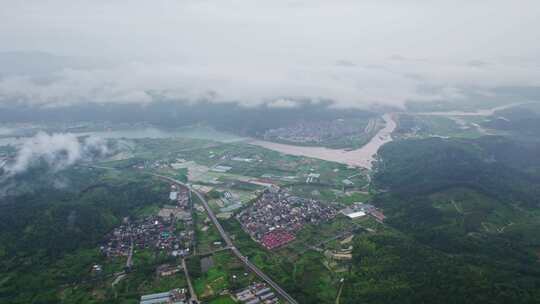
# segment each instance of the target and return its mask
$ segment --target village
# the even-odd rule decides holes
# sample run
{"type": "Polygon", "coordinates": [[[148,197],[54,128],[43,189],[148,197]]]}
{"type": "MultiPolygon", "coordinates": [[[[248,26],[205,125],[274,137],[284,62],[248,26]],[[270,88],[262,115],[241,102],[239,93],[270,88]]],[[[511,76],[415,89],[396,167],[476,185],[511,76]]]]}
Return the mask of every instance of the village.
{"type": "Polygon", "coordinates": [[[337,215],[337,209],[331,206],[325,205],[318,201],[290,195],[286,188],[270,187],[264,191],[260,197],[250,206],[237,215],[237,218],[240,222],[244,230],[254,239],[268,249],[272,249],[280,247],[294,240],[296,232],[300,230],[306,224],[315,224],[332,219],[337,215]]]}
{"type": "MultiPolygon", "coordinates": [[[[171,258],[155,264],[155,284],[164,284],[156,293],[142,293],[140,303],[189,303],[197,297],[201,300],[226,298],[244,304],[291,302],[287,295],[264,279],[262,283],[252,276],[260,270],[252,270],[247,257],[240,256],[237,261],[223,261],[223,255],[234,253],[234,247],[224,246],[224,241],[217,236],[210,216],[206,216],[209,207],[215,212],[215,217],[225,223],[229,220],[240,223],[239,228],[248,234],[251,239],[259,244],[262,251],[273,251],[294,242],[294,250],[315,250],[324,256],[329,269],[340,271],[347,268],[347,262],[352,256],[352,245],[332,246],[325,245],[332,239],[336,240],[349,237],[357,225],[347,230],[337,229],[313,244],[305,243],[304,228],[327,227],[338,217],[341,222],[351,217],[347,214],[361,212],[365,206],[348,203],[350,210],[342,210],[345,206],[338,198],[362,184],[362,178],[349,167],[335,165],[323,167],[306,160],[300,168],[292,168],[293,159],[284,162],[273,154],[268,158],[256,148],[250,154],[239,150],[232,151],[213,147],[202,153],[188,155],[184,152],[130,164],[133,170],[155,172],[172,184],[167,192],[168,202],[159,204],[134,218],[127,218],[109,234],[101,252],[109,258],[119,257],[127,258],[126,268],[132,271],[138,268],[141,255],[166,256],[171,258]],[[336,201],[323,196],[319,191],[329,181],[336,189],[336,201]],[[205,208],[197,196],[192,205],[191,196],[196,192],[209,202],[205,208]],[[227,275],[238,261],[247,269],[234,269],[230,280],[227,275]],[[293,188],[290,183],[301,184],[293,188]],[[164,282],[179,282],[170,285],[164,282]]],[[[367,210],[364,214],[374,216],[375,208],[367,210]]]]}
{"type": "Polygon", "coordinates": [[[326,121],[308,122],[304,121],[288,127],[283,127],[269,130],[264,133],[263,138],[265,140],[274,140],[291,142],[296,143],[315,143],[319,144],[325,141],[337,138],[357,137],[365,132],[368,133],[372,127],[373,121],[369,122],[368,126],[363,126],[363,124],[357,124],[345,121],[343,118],[330,121],[326,121]]]}
{"type": "Polygon", "coordinates": [[[159,303],[168,304],[188,304],[187,294],[187,290],[185,288],[179,289],[181,288],[177,288],[166,292],[144,295],[142,297],[141,295],[140,304],[161,304],[159,303]]]}
{"type": "Polygon", "coordinates": [[[254,283],[249,286],[235,293],[235,297],[238,302],[244,304],[257,304],[261,303],[268,304],[275,304],[280,303],[279,299],[269,286],[263,283],[254,283]]]}
{"type": "Polygon", "coordinates": [[[140,219],[133,219],[125,218],[122,224],[107,235],[105,243],[101,248],[103,254],[109,257],[130,256],[133,250],[137,250],[150,249],[163,252],[169,255],[185,257],[189,255],[192,250],[194,239],[194,234],[189,192],[185,189],[178,189],[177,185],[172,185],[169,195],[170,201],[176,205],[166,205],[162,207],[157,215],[150,215],[140,219]],[[181,222],[183,229],[178,229],[178,222],[181,222]]]}

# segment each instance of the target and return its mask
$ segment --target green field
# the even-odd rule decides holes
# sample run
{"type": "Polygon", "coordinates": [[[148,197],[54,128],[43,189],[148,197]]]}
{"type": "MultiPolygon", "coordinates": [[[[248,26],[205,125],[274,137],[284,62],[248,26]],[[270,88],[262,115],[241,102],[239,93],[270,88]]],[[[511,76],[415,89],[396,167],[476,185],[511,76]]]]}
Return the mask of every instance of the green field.
{"type": "Polygon", "coordinates": [[[220,296],[220,297],[213,299],[209,301],[209,304],[232,304],[237,303],[229,296],[220,296]]]}
{"type": "Polygon", "coordinates": [[[313,228],[306,228],[299,237],[301,240],[276,251],[269,251],[263,248],[251,239],[241,228],[238,222],[234,218],[223,222],[224,227],[234,238],[236,246],[254,263],[262,270],[283,286],[287,286],[287,290],[301,303],[334,303],[341,274],[333,272],[325,266],[326,260],[323,254],[307,249],[300,241],[309,239],[314,241],[323,239],[327,236],[331,236],[342,228],[347,222],[339,220],[333,223],[329,223],[328,227],[324,227],[319,231],[325,231],[326,235],[318,236],[313,228]]]}
{"type": "MultiPolygon", "coordinates": [[[[35,168],[17,179],[0,212],[0,303],[137,303],[141,295],[187,287],[183,273],[165,278],[158,278],[155,271],[158,265],[180,263],[178,259],[147,249],[134,251],[134,269],[113,287],[112,282],[125,265],[125,258],[106,259],[98,249],[105,235],[125,217],[142,217],[154,214],[168,201],[169,184],[151,177],[148,173],[157,172],[212,189],[207,195],[213,210],[218,212],[225,191],[229,191],[246,207],[265,186],[253,184],[253,180],[268,181],[287,188],[294,195],[316,199],[340,209],[357,202],[371,203],[382,209],[387,217],[384,225],[369,217],[352,220],[340,214],[331,221],[317,225],[306,224],[296,235],[296,240],[274,251],[264,249],[244,232],[234,216],[220,221],[242,253],[288,291],[301,303],[335,303],[341,288],[340,303],[402,303],[443,302],[450,298],[455,303],[473,302],[518,303],[533,303],[538,296],[538,253],[540,249],[539,175],[540,163],[537,145],[500,137],[482,137],[460,127],[461,123],[446,117],[422,117],[426,138],[433,134],[454,137],[450,139],[428,138],[397,140],[383,147],[380,153],[381,160],[368,187],[367,173],[336,163],[287,155],[239,142],[220,142],[196,139],[130,139],[130,159],[104,161],[99,165],[117,169],[95,168],[82,165],[52,173],[42,168],[35,168]],[[231,170],[225,173],[210,171],[217,165],[230,166],[231,170]],[[320,179],[306,184],[306,176],[313,173],[320,174],[320,179]],[[103,265],[103,273],[95,274],[91,270],[93,264],[103,265]],[[352,256],[339,256],[337,251],[352,250],[352,256]],[[352,180],[353,186],[343,187],[343,179],[352,180]],[[61,181],[70,181],[67,187],[55,187],[61,181]],[[188,164],[174,168],[169,164],[188,164]],[[253,161],[242,161],[234,158],[247,158],[253,161]],[[341,242],[352,234],[354,238],[341,242]]],[[[248,272],[230,251],[213,252],[223,247],[221,237],[204,211],[196,211],[193,218],[195,225],[195,254],[186,260],[198,296],[207,303],[233,303],[229,294],[261,279],[248,272]]],[[[465,124],[480,123],[480,117],[463,118],[465,124]]],[[[176,229],[184,229],[180,222],[176,229]]]]}
{"type": "Polygon", "coordinates": [[[478,116],[459,116],[454,117],[450,116],[426,115],[415,115],[407,114],[400,117],[400,125],[398,129],[398,134],[413,134],[418,137],[428,137],[432,136],[460,138],[477,138],[486,134],[491,131],[486,130],[479,125],[484,122],[485,118],[478,116]]]}
{"type": "Polygon", "coordinates": [[[222,251],[211,255],[207,255],[206,258],[211,258],[214,264],[204,273],[201,267],[201,256],[190,257],[188,260],[188,265],[196,293],[198,297],[206,301],[217,301],[216,303],[220,303],[219,301],[227,301],[226,297],[218,296],[224,291],[228,291],[232,292],[245,287],[258,280],[256,276],[245,269],[242,263],[229,251],[222,251]]]}

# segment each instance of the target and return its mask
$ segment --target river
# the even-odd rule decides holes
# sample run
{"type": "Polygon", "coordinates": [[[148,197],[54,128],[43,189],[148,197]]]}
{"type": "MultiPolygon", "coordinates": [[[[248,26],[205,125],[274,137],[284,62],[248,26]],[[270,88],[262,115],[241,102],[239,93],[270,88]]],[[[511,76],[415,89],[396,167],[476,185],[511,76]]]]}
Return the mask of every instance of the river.
{"type": "Polygon", "coordinates": [[[297,146],[295,145],[283,144],[260,140],[253,140],[248,143],[259,146],[286,154],[309,157],[346,164],[355,167],[368,169],[372,169],[373,162],[380,147],[387,143],[392,141],[392,133],[395,129],[397,125],[394,114],[387,113],[382,116],[385,123],[385,127],[378,131],[367,144],[356,150],[333,149],[322,147],[297,146]]]}
{"type": "MultiPolygon", "coordinates": [[[[176,138],[185,138],[209,140],[217,141],[226,143],[237,142],[245,140],[246,138],[223,132],[218,131],[207,127],[201,127],[185,128],[177,130],[164,130],[152,127],[148,127],[146,128],[140,128],[104,131],[76,132],[71,132],[77,136],[94,136],[107,139],[141,139],[148,138],[153,139],[176,138]]],[[[17,136],[11,136],[6,132],[2,133],[2,129],[0,129],[0,146],[8,146],[6,145],[18,146],[27,141],[31,137],[17,136]]]]}
{"type": "MultiPolygon", "coordinates": [[[[393,113],[387,113],[382,116],[385,123],[385,127],[378,131],[367,144],[356,150],[334,149],[322,147],[298,146],[294,145],[277,143],[260,140],[247,140],[249,144],[255,145],[290,155],[303,156],[341,163],[355,167],[371,170],[375,159],[380,147],[393,140],[391,135],[397,126],[396,119],[397,114],[393,113]]],[[[188,129],[170,132],[152,128],[143,129],[125,130],[78,133],[78,135],[94,135],[106,138],[169,138],[182,137],[215,140],[226,142],[233,142],[245,140],[243,138],[214,130],[202,129],[188,129]]],[[[497,111],[523,104],[524,103],[515,103],[490,109],[479,110],[472,112],[453,111],[443,112],[425,112],[409,113],[415,115],[452,116],[491,116],[497,111]]],[[[0,146],[10,144],[15,145],[19,144],[25,140],[25,138],[4,137],[0,139],[0,146]]]]}
{"type": "Polygon", "coordinates": [[[525,104],[527,104],[523,102],[518,103],[514,103],[500,106],[494,108],[486,109],[482,109],[474,111],[453,111],[431,112],[415,112],[405,113],[408,114],[414,115],[435,116],[483,116],[485,117],[494,115],[498,111],[500,111],[514,107],[525,104]]]}
{"type": "MultiPolygon", "coordinates": [[[[352,166],[371,170],[377,154],[380,148],[385,144],[393,140],[391,135],[397,125],[395,119],[398,114],[392,113],[387,113],[382,116],[385,122],[385,127],[378,132],[367,144],[356,150],[349,151],[341,149],[333,149],[322,147],[299,146],[293,145],[276,143],[267,141],[257,140],[250,141],[249,143],[286,154],[309,157],[346,164],[352,166]]],[[[483,109],[469,112],[461,111],[431,112],[411,112],[406,114],[419,115],[446,116],[460,117],[458,116],[490,116],[495,114],[495,112],[520,105],[525,103],[515,103],[488,109],[483,109]]]]}

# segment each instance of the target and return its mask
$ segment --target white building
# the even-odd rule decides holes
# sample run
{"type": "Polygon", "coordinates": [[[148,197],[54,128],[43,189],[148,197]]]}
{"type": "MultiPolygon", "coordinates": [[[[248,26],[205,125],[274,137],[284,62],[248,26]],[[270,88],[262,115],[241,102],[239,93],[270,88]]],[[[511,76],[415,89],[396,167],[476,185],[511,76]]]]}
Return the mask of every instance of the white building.
{"type": "Polygon", "coordinates": [[[345,215],[350,218],[353,219],[365,216],[366,214],[365,212],[361,211],[356,211],[358,212],[354,212],[346,214],[345,215]]]}

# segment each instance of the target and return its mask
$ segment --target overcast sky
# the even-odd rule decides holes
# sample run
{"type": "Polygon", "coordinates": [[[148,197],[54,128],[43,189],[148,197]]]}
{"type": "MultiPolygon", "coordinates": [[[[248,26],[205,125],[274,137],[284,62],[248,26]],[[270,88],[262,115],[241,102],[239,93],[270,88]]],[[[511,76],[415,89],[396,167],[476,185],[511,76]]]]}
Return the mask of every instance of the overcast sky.
{"type": "Polygon", "coordinates": [[[540,81],[540,0],[401,0],[311,1],[203,0],[190,1],[42,0],[0,0],[0,52],[40,51],[62,56],[84,58],[93,64],[82,67],[68,64],[38,77],[27,71],[19,73],[0,73],[0,102],[22,101],[33,104],[68,104],[78,102],[152,102],[149,91],[158,91],[170,97],[194,100],[209,97],[217,102],[234,100],[249,104],[292,98],[333,99],[340,105],[361,106],[376,103],[399,105],[408,100],[424,100],[461,98],[464,87],[489,94],[490,88],[507,85],[538,86],[540,81]]]}

